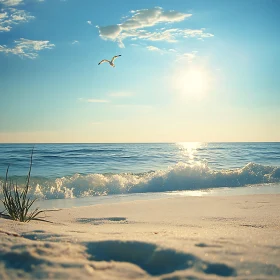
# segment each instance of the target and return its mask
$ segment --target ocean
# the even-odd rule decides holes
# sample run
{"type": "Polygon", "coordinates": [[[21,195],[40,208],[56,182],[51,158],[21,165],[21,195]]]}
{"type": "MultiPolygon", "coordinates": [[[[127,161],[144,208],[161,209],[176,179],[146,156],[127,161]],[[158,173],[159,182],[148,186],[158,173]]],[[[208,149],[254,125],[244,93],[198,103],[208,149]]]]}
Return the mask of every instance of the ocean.
{"type": "Polygon", "coordinates": [[[31,185],[30,195],[41,200],[59,200],[61,205],[75,205],[75,200],[64,202],[70,198],[83,198],[84,204],[89,204],[93,201],[100,203],[104,201],[111,201],[112,197],[123,200],[149,198],[170,195],[206,195],[260,193],[280,193],[280,143],[207,143],[186,142],[180,143],[104,144],[0,144],[0,180],[3,182],[9,164],[9,177],[20,185],[24,185],[29,168],[31,152],[34,147],[30,186],[31,185]]]}

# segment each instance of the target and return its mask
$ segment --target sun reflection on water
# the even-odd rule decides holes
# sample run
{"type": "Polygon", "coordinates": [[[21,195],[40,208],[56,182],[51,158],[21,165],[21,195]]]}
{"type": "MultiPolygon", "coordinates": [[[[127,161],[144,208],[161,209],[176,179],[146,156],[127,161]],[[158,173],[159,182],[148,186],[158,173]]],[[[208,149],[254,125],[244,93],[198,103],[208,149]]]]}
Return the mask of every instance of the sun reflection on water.
{"type": "Polygon", "coordinates": [[[205,147],[207,144],[208,143],[198,142],[178,142],[176,144],[183,155],[187,160],[189,164],[194,164],[196,160],[195,159],[198,149],[205,147]]]}

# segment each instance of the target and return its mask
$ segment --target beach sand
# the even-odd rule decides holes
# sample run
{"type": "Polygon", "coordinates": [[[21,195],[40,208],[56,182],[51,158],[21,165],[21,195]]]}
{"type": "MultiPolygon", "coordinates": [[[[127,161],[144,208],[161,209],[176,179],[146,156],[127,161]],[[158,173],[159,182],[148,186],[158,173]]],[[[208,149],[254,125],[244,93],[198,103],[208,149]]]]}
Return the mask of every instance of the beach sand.
{"type": "Polygon", "coordinates": [[[0,279],[151,279],[266,279],[280,279],[280,195],[243,195],[245,196],[191,197],[172,197],[157,199],[114,203],[65,209],[46,213],[47,219],[53,223],[34,221],[22,223],[0,218],[0,279]]]}

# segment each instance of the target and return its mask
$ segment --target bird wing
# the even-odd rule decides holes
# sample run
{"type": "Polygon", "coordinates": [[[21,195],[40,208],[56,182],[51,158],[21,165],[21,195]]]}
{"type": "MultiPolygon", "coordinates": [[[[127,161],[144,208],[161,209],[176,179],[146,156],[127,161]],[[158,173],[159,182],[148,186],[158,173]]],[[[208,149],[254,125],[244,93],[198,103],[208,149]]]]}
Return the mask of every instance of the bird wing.
{"type": "Polygon", "coordinates": [[[110,61],[106,59],[101,60],[98,64],[99,65],[102,63],[106,62],[110,63],[110,61]]]}
{"type": "Polygon", "coordinates": [[[111,61],[112,62],[118,57],[122,56],[121,55],[117,55],[113,57],[111,61]]]}

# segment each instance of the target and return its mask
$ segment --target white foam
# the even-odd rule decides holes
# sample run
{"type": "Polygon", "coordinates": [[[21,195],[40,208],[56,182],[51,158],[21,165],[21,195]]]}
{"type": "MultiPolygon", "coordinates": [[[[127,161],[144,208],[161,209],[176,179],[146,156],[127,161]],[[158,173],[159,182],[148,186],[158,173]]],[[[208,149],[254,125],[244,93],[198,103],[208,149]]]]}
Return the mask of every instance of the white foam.
{"type": "Polygon", "coordinates": [[[165,170],[161,170],[137,174],[130,173],[112,174],[76,174],[59,178],[52,180],[44,178],[31,178],[31,191],[35,197],[46,199],[84,197],[114,194],[158,192],[186,190],[196,190],[212,188],[227,187],[231,188],[248,185],[261,184],[280,182],[280,167],[266,166],[254,163],[250,163],[242,168],[219,170],[212,170],[204,161],[193,165],[183,163],[179,163],[165,170]]]}

